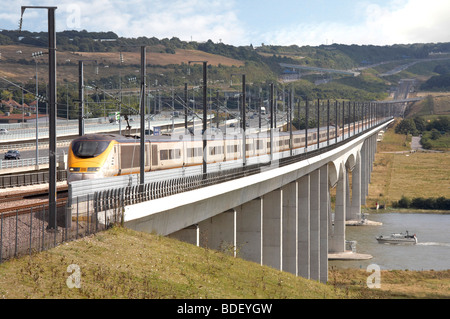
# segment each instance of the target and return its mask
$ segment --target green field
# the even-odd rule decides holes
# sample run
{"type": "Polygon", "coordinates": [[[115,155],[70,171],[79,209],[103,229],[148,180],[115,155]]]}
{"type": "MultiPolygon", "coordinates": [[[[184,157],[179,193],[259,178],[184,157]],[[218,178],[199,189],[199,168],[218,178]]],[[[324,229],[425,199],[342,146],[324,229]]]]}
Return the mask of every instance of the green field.
{"type": "Polygon", "coordinates": [[[367,207],[373,207],[377,201],[390,207],[391,201],[398,201],[403,196],[410,197],[442,197],[450,198],[450,177],[449,173],[450,161],[450,152],[409,152],[410,148],[410,137],[395,133],[394,128],[390,128],[385,133],[382,141],[378,143],[377,152],[375,156],[374,167],[371,177],[371,182],[369,186],[369,194],[367,198],[367,207]]]}

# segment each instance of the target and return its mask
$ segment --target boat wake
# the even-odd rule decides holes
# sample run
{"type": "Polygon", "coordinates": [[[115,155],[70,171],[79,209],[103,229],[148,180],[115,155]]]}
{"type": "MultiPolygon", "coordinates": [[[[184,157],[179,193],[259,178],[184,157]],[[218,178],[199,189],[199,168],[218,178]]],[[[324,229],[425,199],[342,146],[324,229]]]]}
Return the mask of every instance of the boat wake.
{"type": "Polygon", "coordinates": [[[450,243],[446,243],[432,242],[419,242],[415,245],[428,246],[441,246],[450,247],[450,243]]]}

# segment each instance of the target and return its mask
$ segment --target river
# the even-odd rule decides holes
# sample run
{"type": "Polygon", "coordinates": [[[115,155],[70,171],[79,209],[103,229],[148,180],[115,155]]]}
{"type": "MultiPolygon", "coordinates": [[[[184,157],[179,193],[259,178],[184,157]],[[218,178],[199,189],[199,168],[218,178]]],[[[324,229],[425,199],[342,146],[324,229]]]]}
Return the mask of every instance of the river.
{"type": "Polygon", "coordinates": [[[356,252],[364,254],[369,254],[374,257],[368,260],[348,261],[329,261],[329,266],[339,268],[361,268],[366,269],[369,264],[377,264],[383,270],[445,270],[450,269],[450,214],[427,214],[405,213],[382,213],[380,214],[369,214],[368,219],[374,221],[382,222],[382,226],[346,226],[346,240],[356,241],[356,252]],[[405,232],[407,229],[410,234],[416,234],[419,242],[415,245],[403,245],[379,244],[375,238],[377,235],[389,235],[393,233],[405,232]]]}

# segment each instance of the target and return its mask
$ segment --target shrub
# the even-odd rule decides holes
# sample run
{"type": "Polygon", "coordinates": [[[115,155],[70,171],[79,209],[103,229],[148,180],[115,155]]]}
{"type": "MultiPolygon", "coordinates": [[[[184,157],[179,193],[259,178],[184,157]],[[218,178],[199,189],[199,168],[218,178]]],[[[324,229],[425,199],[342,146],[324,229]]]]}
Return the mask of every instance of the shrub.
{"type": "Polygon", "coordinates": [[[427,198],[417,197],[412,199],[412,200],[402,195],[401,200],[392,202],[392,208],[406,208],[425,209],[448,210],[450,210],[450,200],[444,197],[434,198],[427,198]]]}
{"type": "Polygon", "coordinates": [[[402,196],[402,197],[398,202],[398,208],[409,208],[411,204],[411,200],[408,198],[404,196],[402,196]]]}

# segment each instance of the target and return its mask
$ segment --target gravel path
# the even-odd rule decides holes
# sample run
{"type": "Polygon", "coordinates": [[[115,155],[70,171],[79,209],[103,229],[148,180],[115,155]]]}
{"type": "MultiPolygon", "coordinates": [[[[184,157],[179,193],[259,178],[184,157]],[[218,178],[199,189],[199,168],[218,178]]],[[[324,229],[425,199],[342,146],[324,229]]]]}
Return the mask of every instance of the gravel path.
{"type": "Polygon", "coordinates": [[[413,136],[412,138],[411,145],[411,149],[414,150],[425,150],[422,147],[421,142],[420,144],[421,138],[422,137],[417,136],[413,136]]]}

